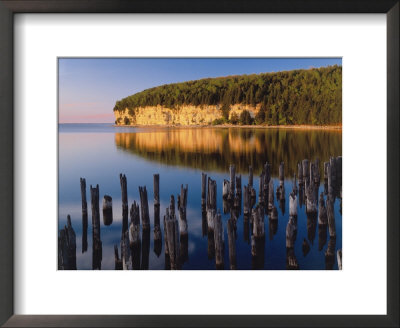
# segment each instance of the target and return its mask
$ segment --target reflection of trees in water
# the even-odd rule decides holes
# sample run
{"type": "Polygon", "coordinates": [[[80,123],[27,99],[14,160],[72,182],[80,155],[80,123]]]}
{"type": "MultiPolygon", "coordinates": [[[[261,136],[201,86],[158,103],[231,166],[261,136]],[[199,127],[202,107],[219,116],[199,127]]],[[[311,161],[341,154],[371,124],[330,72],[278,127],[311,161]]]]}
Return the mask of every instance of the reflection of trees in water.
{"type": "MultiPolygon", "coordinates": [[[[261,173],[263,164],[268,161],[271,165],[272,174],[278,176],[279,162],[285,162],[285,175],[292,177],[297,170],[297,162],[305,158],[312,160],[319,157],[320,163],[328,161],[330,156],[337,156],[342,154],[342,135],[340,130],[308,130],[264,129],[220,128],[191,128],[186,129],[172,128],[162,128],[148,132],[126,133],[115,133],[115,143],[118,148],[135,154],[150,160],[170,165],[188,167],[211,171],[225,171],[230,164],[235,163],[237,173],[247,173],[249,165],[253,166],[255,175],[261,173]]],[[[324,169],[320,166],[321,176],[324,169]]]]}

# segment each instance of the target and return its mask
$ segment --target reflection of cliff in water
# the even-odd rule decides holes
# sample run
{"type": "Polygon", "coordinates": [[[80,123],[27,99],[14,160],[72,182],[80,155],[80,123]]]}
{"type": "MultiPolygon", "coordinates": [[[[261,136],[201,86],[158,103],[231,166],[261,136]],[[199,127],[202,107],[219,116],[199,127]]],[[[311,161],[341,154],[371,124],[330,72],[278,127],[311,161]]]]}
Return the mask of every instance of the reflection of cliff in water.
{"type": "MultiPolygon", "coordinates": [[[[338,156],[342,154],[342,130],[261,129],[233,128],[159,128],[148,132],[120,133],[115,133],[115,143],[118,148],[135,154],[152,161],[170,165],[187,167],[210,171],[226,171],[230,164],[235,163],[237,173],[247,173],[249,165],[253,166],[254,174],[261,174],[262,166],[267,161],[272,164],[272,174],[277,176],[280,161],[285,161],[285,175],[292,176],[297,170],[297,162],[305,158],[312,160],[319,157],[320,163],[328,161],[330,156],[338,156]]],[[[322,176],[323,168],[322,164],[320,168],[322,176]]]]}

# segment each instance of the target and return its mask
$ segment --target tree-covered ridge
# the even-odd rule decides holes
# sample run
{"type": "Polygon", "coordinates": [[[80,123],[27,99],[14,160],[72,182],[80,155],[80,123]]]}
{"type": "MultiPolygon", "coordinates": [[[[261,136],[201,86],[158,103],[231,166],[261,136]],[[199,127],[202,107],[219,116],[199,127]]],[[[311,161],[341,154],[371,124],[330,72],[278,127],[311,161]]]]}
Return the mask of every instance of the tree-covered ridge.
{"type": "Polygon", "coordinates": [[[134,116],[134,108],[159,105],[170,108],[177,108],[183,105],[192,105],[201,107],[205,105],[219,105],[223,115],[222,123],[231,121],[231,123],[240,122],[237,117],[229,115],[230,105],[237,104],[247,105],[259,109],[255,117],[246,117],[246,123],[277,125],[296,124],[340,124],[342,120],[342,66],[332,66],[302,70],[294,70],[281,72],[211,78],[164,85],[148,89],[117,101],[114,110],[122,111],[126,108],[130,109],[130,113],[134,116]]]}

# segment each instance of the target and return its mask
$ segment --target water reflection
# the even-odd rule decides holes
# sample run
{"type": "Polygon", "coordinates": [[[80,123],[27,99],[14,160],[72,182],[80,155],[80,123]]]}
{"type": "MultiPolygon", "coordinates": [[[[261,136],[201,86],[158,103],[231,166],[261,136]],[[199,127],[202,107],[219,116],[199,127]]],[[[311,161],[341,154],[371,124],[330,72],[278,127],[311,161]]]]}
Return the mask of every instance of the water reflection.
{"type": "MultiPolygon", "coordinates": [[[[235,163],[237,173],[248,173],[250,164],[255,174],[260,174],[266,162],[270,163],[272,176],[278,176],[279,164],[283,161],[285,165],[285,177],[293,177],[293,173],[297,172],[297,165],[299,158],[307,158],[311,160],[318,158],[321,163],[329,161],[330,156],[337,156],[342,154],[342,142],[341,131],[331,130],[304,130],[223,128],[180,128],[168,129],[160,128],[151,130],[147,132],[129,133],[115,133],[115,144],[120,149],[140,156],[152,161],[170,165],[187,167],[210,171],[225,172],[231,163],[235,163]]],[[[323,174],[323,167],[320,167],[320,174],[323,174]]]]}

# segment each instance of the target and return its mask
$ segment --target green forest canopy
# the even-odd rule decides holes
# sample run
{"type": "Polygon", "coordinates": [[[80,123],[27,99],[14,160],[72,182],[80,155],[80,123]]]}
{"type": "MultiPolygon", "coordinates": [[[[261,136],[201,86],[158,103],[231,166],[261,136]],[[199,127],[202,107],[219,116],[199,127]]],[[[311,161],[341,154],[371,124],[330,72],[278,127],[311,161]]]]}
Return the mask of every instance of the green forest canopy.
{"type": "Polygon", "coordinates": [[[251,123],[260,124],[278,125],[297,124],[313,124],[317,125],[332,124],[342,124],[342,67],[336,65],[326,67],[268,73],[210,78],[164,85],[148,89],[117,101],[113,111],[122,111],[128,108],[130,113],[134,116],[134,109],[140,107],[161,105],[170,108],[177,108],[182,105],[192,105],[201,107],[205,105],[219,105],[224,117],[223,121],[228,122],[230,106],[234,104],[239,104],[253,106],[260,105],[260,110],[251,123]]]}

